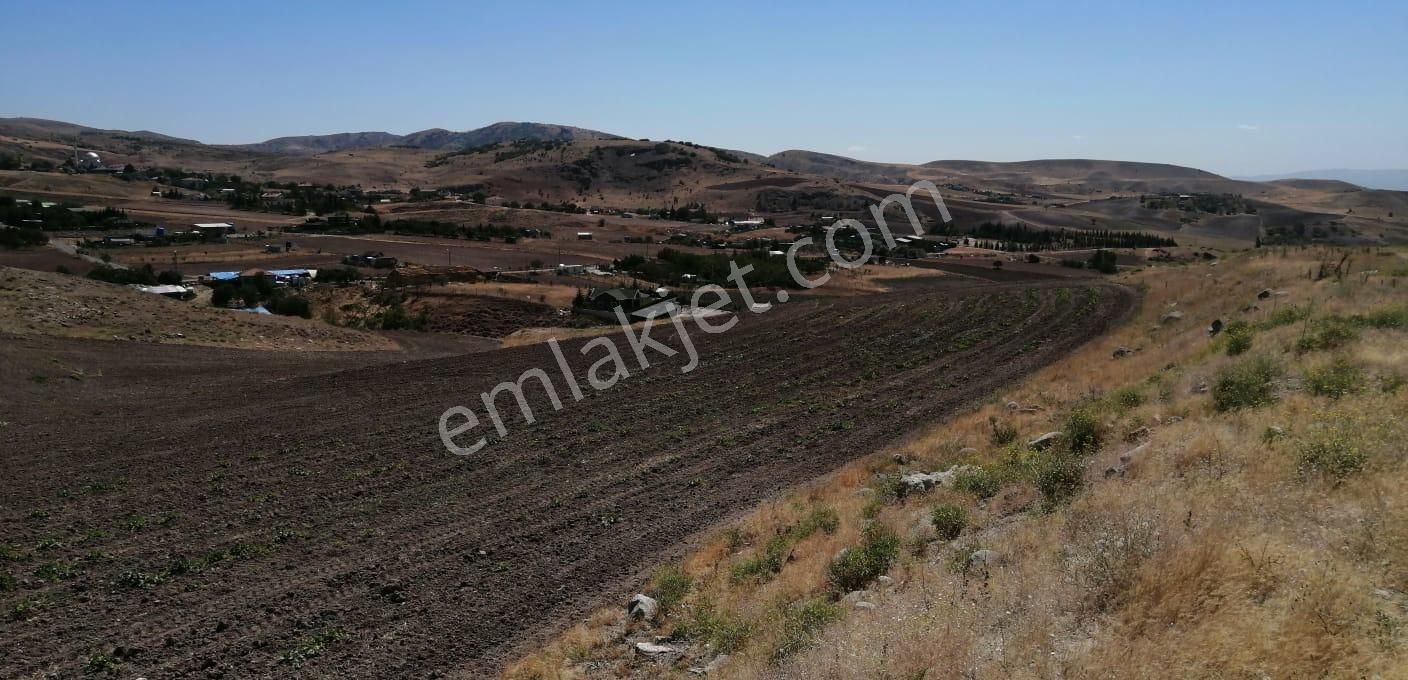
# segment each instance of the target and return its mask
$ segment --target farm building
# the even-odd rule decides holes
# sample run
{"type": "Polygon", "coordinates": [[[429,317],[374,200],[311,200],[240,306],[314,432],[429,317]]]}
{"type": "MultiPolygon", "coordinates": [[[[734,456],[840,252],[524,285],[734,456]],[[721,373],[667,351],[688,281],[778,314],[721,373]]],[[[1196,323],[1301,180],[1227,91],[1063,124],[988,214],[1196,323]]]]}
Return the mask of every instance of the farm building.
{"type": "Polygon", "coordinates": [[[652,304],[658,300],[640,290],[620,288],[611,288],[609,289],[593,289],[587,293],[588,307],[600,310],[613,310],[618,306],[628,311],[633,311],[647,305],[652,304]]]}
{"type": "Polygon", "coordinates": [[[192,231],[200,235],[202,240],[222,240],[235,231],[235,226],[231,223],[198,223],[191,225],[192,231]]]}
{"type": "Polygon", "coordinates": [[[575,233],[578,240],[593,240],[593,233],[589,231],[583,231],[575,233]]]}
{"type": "Polygon", "coordinates": [[[145,292],[164,296],[180,300],[189,300],[196,297],[195,292],[186,286],[178,285],[157,285],[155,286],[136,286],[137,289],[145,292]]]}

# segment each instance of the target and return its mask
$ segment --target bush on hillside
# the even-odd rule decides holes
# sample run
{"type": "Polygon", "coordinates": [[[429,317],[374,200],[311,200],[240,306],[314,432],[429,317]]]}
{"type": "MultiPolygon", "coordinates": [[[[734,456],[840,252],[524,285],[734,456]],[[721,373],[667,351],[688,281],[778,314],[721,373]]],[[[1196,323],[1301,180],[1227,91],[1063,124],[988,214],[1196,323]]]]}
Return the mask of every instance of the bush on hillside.
{"type": "Polygon", "coordinates": [[[967,518],[966,510],[956,505],[950,504],[941,504],[933,507],[931,511],[931,521],[940,539],[950,541],[958,538],[966,524],[967,518]]]}
{"type": "Polygon", "coordinates": [[[1218,373],[1212,392],[1215,408],[1222,412],[1269,405],[1277,400],[1274,381],[1282,375],[1282,368],[1276,361],[1267,356],[1257,356],[1225,368],[1218,373]]]}
{"type": "Polygon", "coordinates": [[[827,581],[833,592],[840,594],[863,589],[889,569],[899,552],[900,540],[897,534],[889,527],[873,522],[863,530],[861,545],[845,550],[834,558],[827,568],[827,581]]]}

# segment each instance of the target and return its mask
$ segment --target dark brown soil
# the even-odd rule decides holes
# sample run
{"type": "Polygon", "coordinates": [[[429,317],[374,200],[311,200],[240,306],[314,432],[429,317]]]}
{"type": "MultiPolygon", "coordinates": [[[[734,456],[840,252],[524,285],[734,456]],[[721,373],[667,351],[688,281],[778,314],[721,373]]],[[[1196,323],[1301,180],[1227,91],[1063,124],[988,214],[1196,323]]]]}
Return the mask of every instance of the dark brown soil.
{"type": "MultiPolygon", "coordinates": [[[[831,300],[802,299],[747,318],[726,334],[707,336],[690,327],[702,357],[697,370],[681,375],[681,356],[640,372],[626,343],[619,344],[634,374],[616,386],[556,412],[536,397],[537,424],[510,423],[509,437],[466,459],[447,454],[435,430],[444,408],[463,403],[482,415],[478,394],[528,368],[542,367],[566,390],[547,348],[541,345],[414,361],[395,353],[280,353],[123,343],[0,338],[0,443],[7,478],[0,504],[1,567],[15,587],[0,594],[0,676],[79,675],[95,654],[113,654],[124,677],[481,677],[589,609],[638,586],[642,570],[678,554],[699,531],[973,402],[1101,332],[1132,308],[1132,292],[1098,282],[1058,280],[831,300]]],[[[580,357],[581,339],[562,343],[579,376],[601,353],[580,357]]]]}

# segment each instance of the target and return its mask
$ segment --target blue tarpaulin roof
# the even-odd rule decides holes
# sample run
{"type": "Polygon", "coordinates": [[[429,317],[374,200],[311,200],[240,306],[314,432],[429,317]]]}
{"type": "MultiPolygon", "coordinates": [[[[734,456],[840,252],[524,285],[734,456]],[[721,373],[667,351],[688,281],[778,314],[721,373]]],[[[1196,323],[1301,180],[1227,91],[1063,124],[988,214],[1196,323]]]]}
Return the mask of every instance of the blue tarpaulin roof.
{"type": "Polygon", "coordinates": [[[269,270],[268,273],[276,277],[303,276],[310,274],[308,269],[281,269],[279,270],[269,270]]]}
{"type": "Polygon", "coordinates": [[[208,276],[208,278],[218,281],[231,281],[239,279],[239,272],[211,272],[208,276]]]}

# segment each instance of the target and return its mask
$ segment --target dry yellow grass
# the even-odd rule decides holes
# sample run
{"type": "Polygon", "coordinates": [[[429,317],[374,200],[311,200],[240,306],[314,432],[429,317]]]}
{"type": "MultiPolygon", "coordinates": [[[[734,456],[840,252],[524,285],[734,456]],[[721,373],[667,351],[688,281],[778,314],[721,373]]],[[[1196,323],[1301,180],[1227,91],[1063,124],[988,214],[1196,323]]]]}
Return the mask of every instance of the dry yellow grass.
{"type": "Polygon", "coordinates": [[[688,597],[652,633],[684,627],[692,659],[672,667],[632,659],[626,641],[631,628],[596,629],[605,641],[569,655],[555,645],[508,669],[509,677],[681,677],[716,654],[689,625],[705,602],[748,628],[720,674],[728,678],[1327,677],[1408,677],[1408,460],[1408,386],[1408,329],[1363,329],[1338,348],[1298,352],[1295,345],[1316,336],[1319,319],[1408,304],[1407,281],[1389,275],[1405,265],[1404,251],[1353,251],[1349,277],[1312,280],[1327,251],[1266,249],[1207,264],[1146,270],[1121,277],[1146,292],[1137,318],[975,409],[770,502],[718,532],[679,566],[694,582],[688,597]],[[1030,483],[1010,481],[989,501],[948,488],[889,502],[875,501],[878,475],[897,471],[896,453],[911,460],[904,470],[937,470],[962,461],[1000,470],[1009,453],[991,442],[991,418],[1013,424],[1024,439],[1057,428],[1077,406],[1092,411],[1105,436],[1099,449],[1084,457],[1084,486],[1073,499],[1044,512],[1030,483]],[[779,642],[790,635],[785,610],[824,592],[826,567],[841,548],[856,545],[868,511],[905,541],[889,572],[893,585],[871,585],[861,597],[877,606],[864,610],[842,599],[839,619],[813,629],[802,651],[779,657],[779,642]],[[1209,391],[1225,370],[1263,354],[1283,367],[1273,404],[1220,412],[1209,391]],[[735,565],[758,554],[766,542],[819,506],[836,510],[839,528],[794,543],[775,577],[740,581],[729,576],[735,565]],[[927,523],[928,509],[937,502],[958,503],[968,512],[968,526],[955,542],[937,541],[927,523]],[[1225,335],[1211,340],[1205,327],[1213,319],[1249,321],[1256,328],[1249,353],[1228,357],[1225,335]],[[1337,399],[1314,394],[1314,376],[1338,358],[1354,367],[1350,392],[1337,399]],[[997,552],[998,564],[964,568],[963,556],[977,547],[997,552]],[[1311,319],[1277,324],[1291,306],[1309,312],[1311,319]],[[1012,401],[1042,408],[1030,413],[1009,410],[1012,401]],[[1111,358],[1118,347],[1136,348],[1132,357],[1111,358]],[[1119,458],[1146,442],[1126,465],[1119,458]]]}

